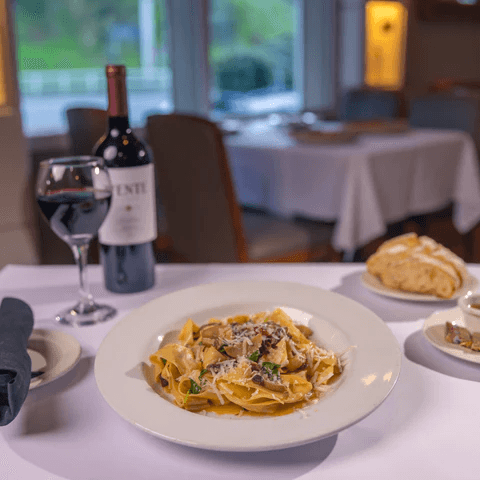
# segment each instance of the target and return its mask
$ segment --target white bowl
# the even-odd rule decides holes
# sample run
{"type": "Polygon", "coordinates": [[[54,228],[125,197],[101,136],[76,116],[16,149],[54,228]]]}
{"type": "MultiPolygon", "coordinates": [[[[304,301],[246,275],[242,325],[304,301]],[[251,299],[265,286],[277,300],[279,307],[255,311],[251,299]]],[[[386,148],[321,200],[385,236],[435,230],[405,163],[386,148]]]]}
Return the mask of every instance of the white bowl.
{"type": "Polygon", "coordinates": [[[466,328],[471,332],[480,332],[480,294],[469,294],[463,296],[458,299],[458,304],[462,311],[463,312],[465,328],[466,328]]]}

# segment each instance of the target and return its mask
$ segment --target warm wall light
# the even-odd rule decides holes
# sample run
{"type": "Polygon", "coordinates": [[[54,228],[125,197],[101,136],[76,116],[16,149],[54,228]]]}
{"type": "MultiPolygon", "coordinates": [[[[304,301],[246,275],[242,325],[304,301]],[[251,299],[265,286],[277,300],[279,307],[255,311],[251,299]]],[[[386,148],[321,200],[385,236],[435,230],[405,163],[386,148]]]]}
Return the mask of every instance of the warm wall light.
{"type": "Polygon", "coordinates": [[[7,102],[7,89],[5,79],[5,52],[7,47],[6,30],[6,26],[4,23],[6,19],[6,9],[5,0],[0,0],[0,18],[3,20],[0,20],[0,107],[5,106],[7,102]]]}
{"type": "Polygon", "coordinates": [[[404,80],[404,69],[408,10],[402,3],[393,1],[367,1],[366,6],[365,45],[366,52],[365,65],[365,82],[368,86],[392,90],[397,90],[402,88],[404,80]]]}

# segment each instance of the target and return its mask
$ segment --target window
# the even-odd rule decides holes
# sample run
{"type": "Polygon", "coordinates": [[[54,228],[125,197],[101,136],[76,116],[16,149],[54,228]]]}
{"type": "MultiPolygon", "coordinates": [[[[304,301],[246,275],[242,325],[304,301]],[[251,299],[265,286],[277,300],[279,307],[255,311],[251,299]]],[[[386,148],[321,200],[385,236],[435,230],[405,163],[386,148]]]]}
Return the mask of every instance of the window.
{"type": "MultiPolygon", "coordinates": [[[[29,137],[67,132],[65,109],[75,106],[107,107],[104,67],[108,63],[126,63],[130,114],[132,126],[141,126],[149,114],[174,110],[212,116],[214,120],[229,114],[252,115],[271,112],[332,109],[335,103],[337,83],[344,81],[338,71],[338,59],[345,55],[337,49],[340,32],[337,28],[337,0],[28,0],[15,0],[17,53],[22,117],[25,132],[29,137]]],[[[351,56],[342,60],[341,74],[351,70],[351,56]]],[[[349,75],[355,80],[360,75],[349,75]]]]}
{"type": "Polygon", "coordinates": [[[274,111],[293,111],[301,109],[301,85],[296,84],[294,73],[294,56],[298,53],[295,48],[297,36],[300,34],[297,23],[298,15],[296,0],[211,0],[209,15],[209,38],[210,90],[211,106],[214,116],[225,114],[248,114],[266,113],[274,111]]]}
{"type": "Polygon", "coordinates": [[[67,132],[65,109],[72,106],[85,106],[107,108],[105,70],[106,63],[121,63],[127,65],[127,86],[129,90],[129,107],[132,126],[143,124],[146,116],[151,112],[168,111],[172,109],[171,76],[167,46],[165,0],[69,0],[17,0],[15,9],[18,62],[18,78],[21,95],[21,108],[24,132],[29,136],[67,132]]]}

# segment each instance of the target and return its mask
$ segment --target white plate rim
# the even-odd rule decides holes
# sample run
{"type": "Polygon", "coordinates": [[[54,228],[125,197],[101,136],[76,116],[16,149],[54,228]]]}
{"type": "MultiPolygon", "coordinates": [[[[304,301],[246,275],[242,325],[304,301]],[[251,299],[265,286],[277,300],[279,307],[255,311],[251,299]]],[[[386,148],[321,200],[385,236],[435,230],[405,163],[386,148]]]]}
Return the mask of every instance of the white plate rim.
{"type": "MultiPolygon", "coordinates": [[[[81,347],[77,339],[71,335],[61,331],[48,329],[33,329],[32,333],[29,338],[27,346],[27,352],[31,350],[41,355],[46,361],[46,366],[43,374],[35,378],[31,379],[29,390],[31,390],[46,385],[69,372],[74,368],[80,359],[81,353],[81,347]]],[[[32,364],[32,371],[36,369],[32,364]]]]}
{"type": "Polygon", "coordinates": [[[392,289],[382,284],[380,280],[369,272],[368,271],[364,271],[361,276],[361,281],[364,287],[374,292],[383,296],[404,300],[420,302],[449,302],[457,300],[460,297],[466,295],[469,291],[473,292],[477,290],[479,283],[478,279],[469,273],[468,274],[463,286],[449,299],[440,298],[433,295],[422,294],[411,292],[406,292],[392,289]]]}
{"type": "Polygon", "coordinates": [[[304,444],[330,436],[358,422],[380,406],[394,387],[399,374],[402,355],[400,347],[388,326],[375,314],[360,304],[337,293],[312,286],[289,282],[240,281],[204,284],[170,293],[153,300],[133,311],[117,323],[104,339],[97,352],[94,371],[98,388],[106,401],[121,417],[148,433],[173,442],[199,448],[221,451],[248,451],[273,450],[304,444]],[[174,321],[183,323],[191,314],[217,308],[238,309],[243,305],[251,305],[260,302],[297,308],[318,317],[312,325],[327,323],[338,336],[345,335],[349,343],[355,343],[354,353],[346,374],[338,388],[307,409],[308,418],[302,421],[300,413],[279,417],[226,419],[222,417],[212,418],[185,411],[171,404],[153,392],[143,379],[130,374],[143,361],[149,361],[144,349],[156,334],[151,330],[167,332],[174,321]],[[157,312],[169,318],[162,324],[157,312]],[[225,428],[234,424],[236,428],[225,428]],[[360,395],[362,402],[357,402],[360,395]]]}
{"type": "Polygon", "coordinates": [[[445,340],[445,325],[447,321],[451,322],[453,321],[460,326],[464,326],[463,315],[462,311],[459,306],[454,308],[435,312],[426,319],[425,319],[422,330],[424,336],[431,345],[443,352],[447,354],[469,362],[480,364],[480,352],[474,352],[464,347],[450,343],[445,340]]]}

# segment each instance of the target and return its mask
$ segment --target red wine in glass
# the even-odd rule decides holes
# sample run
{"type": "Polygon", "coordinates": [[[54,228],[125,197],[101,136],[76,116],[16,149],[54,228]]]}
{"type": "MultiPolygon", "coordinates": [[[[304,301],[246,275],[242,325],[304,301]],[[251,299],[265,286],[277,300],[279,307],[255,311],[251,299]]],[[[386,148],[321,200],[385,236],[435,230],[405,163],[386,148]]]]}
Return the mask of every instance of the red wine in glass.
{"type": "Polygon", "coordinates": [[[89,244],[108,215],[112,194],[112,184],[103,160],[97,157],[83,156],[52,159],[40,162],[36,185],[36,199],[42,214],[56,235],[70,246],[79,269],[80,285],[80,300],[76,305],[59,313],[55,318],[59,322],[77,326],[94,324],[111,318],[117,311],[108,305],[100,305],[95,302],[89,291],[87,277],[87,261],[89,244]]]}

